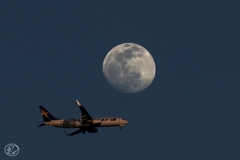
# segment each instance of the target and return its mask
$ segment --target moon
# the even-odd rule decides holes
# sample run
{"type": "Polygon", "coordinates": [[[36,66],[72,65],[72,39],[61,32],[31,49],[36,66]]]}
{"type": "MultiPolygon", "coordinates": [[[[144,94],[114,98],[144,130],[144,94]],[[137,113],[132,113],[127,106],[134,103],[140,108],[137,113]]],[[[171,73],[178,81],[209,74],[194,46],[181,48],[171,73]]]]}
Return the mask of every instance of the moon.
{"type": "Polygon", "coordinates": [[[150,53],[143,47],[137,44],[133,43],[124,43],[116,46],[109,51],[106,56],[103,62],[103,73],[105,78],[110,85],[114,88],[121,92],[128,93],[134,93],[139,92],[147,88],[152,82],[155,76],[156,70],[155,63],[150,53]]]}

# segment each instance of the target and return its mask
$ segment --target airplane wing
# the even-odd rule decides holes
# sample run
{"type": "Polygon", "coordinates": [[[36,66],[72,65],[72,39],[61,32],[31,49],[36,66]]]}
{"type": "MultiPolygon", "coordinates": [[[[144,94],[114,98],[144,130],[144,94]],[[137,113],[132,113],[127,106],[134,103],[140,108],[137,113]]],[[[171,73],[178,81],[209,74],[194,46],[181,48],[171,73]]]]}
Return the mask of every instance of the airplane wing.
{"type": "Polygon", "coordinates": [[[86,110],[78,100],[76,100],[77,103],[80,109],[81,113],[82,124],[87,124],[87,122],[92,121],[92,118],[86,110]]]}
{"type": "Polygon", "coordinates": [[[72,136],[80,133],[84,131],[81,129],[78,130],[70,134],[68,134],[68,133],[64,131],[64,133],[68,136],[72,136]]]}

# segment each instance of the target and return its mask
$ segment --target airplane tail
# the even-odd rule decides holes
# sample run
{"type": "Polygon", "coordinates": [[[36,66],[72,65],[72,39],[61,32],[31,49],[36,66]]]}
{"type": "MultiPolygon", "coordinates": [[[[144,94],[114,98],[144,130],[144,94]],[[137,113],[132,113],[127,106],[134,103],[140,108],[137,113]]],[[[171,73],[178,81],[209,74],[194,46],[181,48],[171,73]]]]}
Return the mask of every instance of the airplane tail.
{"type": "Polygon", "coordinates": [[[41,124],[37,127],[40,127],[46,124],[43,123],[45,122],[50,122],[52,120],[58,119],[56,118],[48,111],[42,106],[39,106],[43,119],[44,122],[41,124]]]}

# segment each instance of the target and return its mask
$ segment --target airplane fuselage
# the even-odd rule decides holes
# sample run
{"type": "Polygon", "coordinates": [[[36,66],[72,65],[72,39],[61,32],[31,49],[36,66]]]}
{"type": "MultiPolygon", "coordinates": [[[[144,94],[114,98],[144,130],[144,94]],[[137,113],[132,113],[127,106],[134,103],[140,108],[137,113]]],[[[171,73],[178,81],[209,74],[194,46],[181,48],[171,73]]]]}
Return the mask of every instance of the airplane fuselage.
{"type": "Polygon", "coordinates": [[[97,133],[98,131],[97,127],[114,127],[119,126],[120,128],[129,123],[128,121],[122,118],[111,117],[107,118],[92,118],[85,108],[82,105],[78,100],[76,100],[81,112],[81,118],[77,119],[60,119],[55,117],[48,111],[42,106],[39,106],[43,119],[43,123],[38,126],[39,127],[46,125],[62,128],[78,128],[78,130],[70,134],[69,134],[64,131],[64,133],[68,136],[72,136],[81,133],[85,134],[86,132],[91,133],[97,133]]]}
{"type": "Polygon", "coordinates": [[[94,127],[110,127],[119,126],[121,127],[129,123],[128,122],[128,121],[121,118],[96,118],[90,121],[86,124],[82,124],[82,123],[81,119],[62,119],[52,120],[48,122],[44,122],[44,124],[49,125],[54,127],[67,128],[77,128],[89,126],[94,127]]]}

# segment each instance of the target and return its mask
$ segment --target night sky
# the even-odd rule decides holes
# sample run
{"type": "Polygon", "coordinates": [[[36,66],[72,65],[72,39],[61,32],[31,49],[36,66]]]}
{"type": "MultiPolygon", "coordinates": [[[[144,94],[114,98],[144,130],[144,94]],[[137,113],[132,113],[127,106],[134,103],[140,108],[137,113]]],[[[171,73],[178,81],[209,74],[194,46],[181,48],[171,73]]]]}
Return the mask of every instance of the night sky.
{"type": "Polygon", "coordinates": [[[64,160],[69,159],[130,160],[134,159],[141,160],[151,159],[162,160],[240,160],[240,76],[239,72],[240,64],[240,1],[214,0],[186,0],[162,1],[158,0],[146,1],[63,1],[59,0],[51,1],[20,1],[9,0],[0,2],[0,102],[1,107],[0,118],[1,122],[0,137],[0,160],[48,160],[53,159],[64,160]],[[152,84],[144,91],[133,94],[121,93],[111,87],[104,78],[102,70],[103,61],[107,53],[116,45],[129,42],[138,44],[146,48],[153,56],[156,66],[156,75],[152,84]],[[64,135],[64,130],[70,133],[78,129],[64,129],[47,126],[37,127],[43,121],[38,106],[42,105],[56,117],[61,118],[80,118],[80,112],[76,102],[76,98],[84,105],[92,117],[105,117],[112,116],[126,118],[130,123],[121,129],[117,128],[100,128],[97,134],[81,134],[70,137],[64,135]],[[20,148],[20,153],[14,158],[7,157],[3,150],[8,143],[16,143],[20,148]]]}

